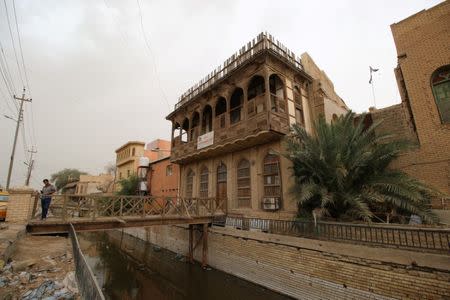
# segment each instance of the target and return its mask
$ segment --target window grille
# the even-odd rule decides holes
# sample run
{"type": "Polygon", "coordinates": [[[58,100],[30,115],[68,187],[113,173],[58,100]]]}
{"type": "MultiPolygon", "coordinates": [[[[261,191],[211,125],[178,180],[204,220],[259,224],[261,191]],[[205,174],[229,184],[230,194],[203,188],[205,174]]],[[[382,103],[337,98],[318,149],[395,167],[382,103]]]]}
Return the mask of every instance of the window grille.
{"type": "Polygon", "coordinates": [[[237,169],[237,191],[238,207],[251,207],[251,187],[250,168],[250,164],[248,160],[244,159],[239,162],[237,169]]]}

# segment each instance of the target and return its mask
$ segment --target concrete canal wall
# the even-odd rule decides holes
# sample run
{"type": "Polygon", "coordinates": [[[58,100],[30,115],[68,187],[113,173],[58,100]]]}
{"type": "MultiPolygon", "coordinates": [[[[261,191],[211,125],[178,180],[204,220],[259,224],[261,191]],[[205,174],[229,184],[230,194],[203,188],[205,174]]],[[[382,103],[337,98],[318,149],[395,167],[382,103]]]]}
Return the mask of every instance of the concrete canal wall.
{"type": "MultiPolygon", "coordinates": [[[[387,248],[382,248],[308,239],[257,232],[243,231],[229,228],[211,227],[208,233],[208,264],[215,268],[296,298],[307,299],[388,299],[392,298],[425,299],[448,299],[450,295],[450,256],[445,254],[435,254],[387,248]]],[[[125,232],[141,239],[178,253],[187,254],[188,248],[188,228],[181,226],[155,226],[150,228],[126,229],[125,232]]],[[[198,230],[195,234],[194,241],[200,240],[194,252],[194,258],[200,262],[202,255],[201,234],[198,230]]]]}

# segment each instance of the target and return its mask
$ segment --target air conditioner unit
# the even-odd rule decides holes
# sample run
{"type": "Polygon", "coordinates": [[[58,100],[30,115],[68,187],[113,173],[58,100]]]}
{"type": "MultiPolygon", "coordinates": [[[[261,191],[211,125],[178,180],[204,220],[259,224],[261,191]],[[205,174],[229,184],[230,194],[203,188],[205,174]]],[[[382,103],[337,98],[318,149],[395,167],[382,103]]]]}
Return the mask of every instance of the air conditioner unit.
{"type": "Polygon", "coordinates": [[[264,197],[262,203],[262,208],[265,210],[275,211],[280,209],[280,204],[281,200],[280,197],[264,197]]]}

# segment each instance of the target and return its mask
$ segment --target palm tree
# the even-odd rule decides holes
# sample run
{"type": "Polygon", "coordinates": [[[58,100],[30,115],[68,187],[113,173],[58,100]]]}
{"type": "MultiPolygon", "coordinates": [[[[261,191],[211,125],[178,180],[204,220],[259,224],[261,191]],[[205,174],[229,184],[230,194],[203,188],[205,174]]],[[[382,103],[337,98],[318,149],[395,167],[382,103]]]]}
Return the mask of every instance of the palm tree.
{"type": "Polygon", "coordinates": [[[292,191],[298,201],[299,215],[317,216],[324,215],[341,220],[360,220],[369,221],[374,218],[374,212],[382,210],[393,213],[402,214],[417,214],[426,222],[433,223],[438,221],[437,217],[430,211],[430,199],[437,196],[438,192],[401,171],[389,168],[390,163],[407,147],[407,143],[403,141],[392,141],[392,135],[375,134],[375,130],[380,123],[374,123],[366,129],[363,123],[364,115],[356,121],[354,113],[349,112],[328,125],[322,116],[314,126],[314,134],[308,134],[304,128],[294,125],[291,133],[287,138],[287,158],[293,162],[293,174],[295,181],[292,191]]]}

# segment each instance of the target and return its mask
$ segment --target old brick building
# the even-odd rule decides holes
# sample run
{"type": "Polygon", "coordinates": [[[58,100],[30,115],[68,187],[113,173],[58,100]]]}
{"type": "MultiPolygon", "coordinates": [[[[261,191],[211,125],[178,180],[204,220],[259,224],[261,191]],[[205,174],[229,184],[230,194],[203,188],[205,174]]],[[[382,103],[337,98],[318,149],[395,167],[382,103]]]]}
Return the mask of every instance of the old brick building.
{"type": "Polygon", "coordinates": [[[179,170],[179,166],[170,162],[170,156],[167,156],[159,160],[151,161],[150,163],[147,175],[147,179],[148,193],[153,196],[164,197],[174,197],[178,196],[179,170]]]}
{"type": "Polygon", "coordinates": [[[312,122],[322,113],[330,121],[335,117],[346,112],[347,108],[342,99],[335,93],[333,85],[324,72],[318,68],[308,54],[303,54],[301,59],[268,34],[261,33],[200,82],[182,95],[174,110],[167,118],[173,123],[171,161],[180,165],[180,196],[185,197],[212,197],[227,198],[228,213],[232,213],[272,218],[289,217],[296,211],[296,203],[291,198],[288,191],[292,181],[289,169],[289,161],[282,156],[283,152],[282,137],[288,133],[291,124],[297,123],[312,131],[312,122]]]}
{"type": "MultiPolygon", "coordinates": [[[[371,116],[374,121],[384,119],[379,131],[393,133],[400,137],[408,139],[416,145],[412,150],[404,154],[395,162],[394,166],[450,195],[450,1],[445,1],[440,4],[427,10],[419,12],[391,26],[398,57],[398,65],[395,72],[402,103],[390,107],[372,111],[371,116]]],[[[437,198],[433,206],[438,207],[442,204],[437,198]]]]}

